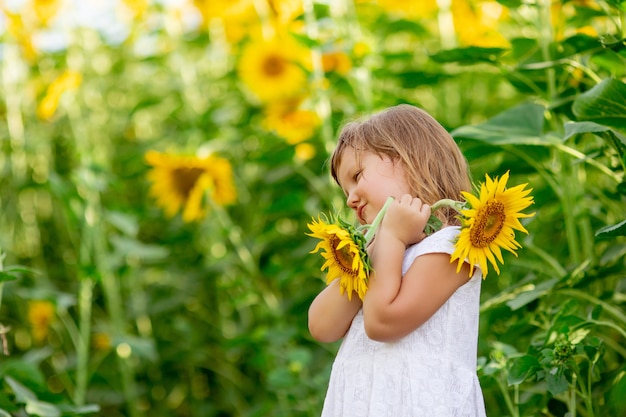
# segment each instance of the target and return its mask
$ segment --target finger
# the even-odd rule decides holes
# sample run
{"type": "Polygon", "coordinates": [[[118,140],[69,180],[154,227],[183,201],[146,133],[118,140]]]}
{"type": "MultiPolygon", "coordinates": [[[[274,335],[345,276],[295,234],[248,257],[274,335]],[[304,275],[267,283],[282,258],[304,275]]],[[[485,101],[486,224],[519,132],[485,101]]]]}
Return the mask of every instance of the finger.
{"type": "Polygon", "coordinates": [[[404,194],[401,198],[400,202],[403,204],[410,205],[413,199],[411,195],[407,194],[404,194]]]}

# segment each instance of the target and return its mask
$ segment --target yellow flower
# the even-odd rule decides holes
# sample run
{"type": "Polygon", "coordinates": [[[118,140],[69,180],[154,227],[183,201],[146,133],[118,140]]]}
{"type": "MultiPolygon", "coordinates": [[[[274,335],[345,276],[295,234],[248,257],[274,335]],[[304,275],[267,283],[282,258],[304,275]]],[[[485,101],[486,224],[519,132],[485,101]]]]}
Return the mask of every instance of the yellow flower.
{"type": "Polygon", "coordinates": [[[321,254],[326,261],[319,270],[328,269],[325,283],[330,284],[335,278],[340,278],[340,294],[347,293],[350,300],[354,291],[362,300],[367,290],[367,284],[370,267],[365,249],[365,240],[360,233],[346,223],[340,220],[338,224],[330,224],[318,217],[318,221],[314,220],[306,226],[313,232],[306,235],[321,239],[311,254],[323,250],[321,254]]]}
{"type": "Polygon", "coordinates": [[[49,332],[50,325],[54,319],[55,311],[55,307],[53,303],[47,300],[32,300],[28,302],[28,320],[31,326],[32,335],[35,341],[40,342],[46,338],[49,332]]]}
{"type": "Polygon", "coordinates": [[[51,118],[57,110],[61,97],[65,92],[77,89],[80,85],[82,81],[82,77],[80,73],[71,70],[67,70],[54,80],[48,87],[45,95],[37,107],[37,116],[45,121],[51,118]]]}
{"type": "Polygon", "coordinates": [[[316,154],[316,148],[312,144],[308,143],[300,143],[295,146],[295,153],[294,158],[299,161],[307,161],[313,158],[316,154]]]}
{"type": "Polygon", "coordinates": [[[349,56],[345,52],[341,51],[330,51],[322,54],[322,67],[325,72],[336,72],[341,75],[347,75],[352,68],[352,62],[349,56]]]}
{"type": "Polygon", "coordinates": [[[302,0],[269,0],[268,5],[271,9],[275,16],[276,21],[280,24],[285,24],[291,22],[304,13],[302,0]]]}
{"type": "Polygon", "coordinates": [[[109,350],[112,346],[112,341],[110,336],[106,333],[102,332],[98,332],[93,335],[92,340],[92,346],[97,350],[109,350]]]}
{"type": "Polygon", "coordinates": [[[462,225],[461,231],[455,246],[455,250],[451,257],[451,263],[458,260],[457,273],[466,259],[470,265],[470,277],[473,273],[474,265],[478,264],[483,272],[483,279],[488,275],[488,260],[499,275],[500,271],[496,259],[503,264],[501,249],[505,249],[517,256],[515,250],[522,247],[515,239],[515,230],[528,233],[518,219],[532,217],[534,213],[526,214],[520,212],[533,203],[533,197],[528,195],[533,189],[524,189],[527,183],[506,189],[506,184],[510,175],[507,171],[499,181],[498,176],[493,180],[486,174],[486,183],[481,184],[479,198],[468,192],[461,193],[466,200],[466,209],[460,210],[462,225]]]}
{"type": "Polygon", "coordinates": [[[258,28],[259,24],[259,20],[253,0],[193,0],[193,4],[201,16],[204,27],[208,28],[212,24],[217,20],[221,20],[224,33],[228,42],[234,43],[238,42],[248,34],[259,32],[258,28]]]}
{"type": "Polygon", "coordinates": [[[147,10],[149,5],[147,0],[122,0],[122,2],[131,14],[133,18],[137,19],[143,16],[147,10]]]}
{"type": "Polygon", "coordinates": [[[38,52],[35,47],[32,40],[32,31],[27,27],[21,14],[19,13],[13,13],[3,7],[2,10],[6,18],[6,24],[7,32],[16,42],[19,46],[25,59],[30,62],[32,62],[36,59],[38,52]]]}
{"type": "Polygon", "coordinates": [[[389,13],[395,13],[407,18],[431,18],[435,16],[438,10],[438,8],[436,0],[409,1],[403,0],[376,0],[380,7],[389,13]]]}
{"type": "Polygon", "coordinates": [[[58,12],[61,6],[61,0],[32,0],[32,6],[36,16],[43,26],[47,26],[50,21],[58,12]]]}
{"type": "Polygon", "coordinates": [[[319,126],[321,121],[317,113],[311,110],[299,109],[299,100],[288,100],[283,102],[277,102],[270,105],[266,108],[263,125],[267,130],[272,131],[286,140],[289,144],[294,145],[312,137],[319,126]]]}
{"type": "Polygon", "coordinates": [[[508,40],[503,35],[498,32],[499,21],[503,19],[506,15],[506,9],[500,4],[494,1],[470,0],[452,0],[451,5],[451,11],[454,23],[454,28],[461,46],[494,47],[510,47],[508,40]]]}
{"type": "Polygon", "coordinates": [[[269,102],[300,95],[307,90],[307,74],[304,69],[310,61],[310,52],[289,36],[274,38],[268,41],[253,41],[244,47],[238,66],[238,74],[244,84],[263,102],[269,102]]]}
{"type": "Polygon", "coordinates": [[[233,182],[231,165],[227,160],[214,156],[200,158],[193,156],[185,156],[165,154],[154,151],[148,151],[145,156],[146,161],[154,168],[148,173],[148,178],[152,183],[150,194],[156,198],[158,204],[163,207],[167,215],[173,217],[182,207],[182,217],[185,222],[191,222],[203,218],[206,214],[207,210],[202,202],[206,192],[210,192],[210,197],[214,203],[221,205],[233,203],[237,197],[233,182]]]}

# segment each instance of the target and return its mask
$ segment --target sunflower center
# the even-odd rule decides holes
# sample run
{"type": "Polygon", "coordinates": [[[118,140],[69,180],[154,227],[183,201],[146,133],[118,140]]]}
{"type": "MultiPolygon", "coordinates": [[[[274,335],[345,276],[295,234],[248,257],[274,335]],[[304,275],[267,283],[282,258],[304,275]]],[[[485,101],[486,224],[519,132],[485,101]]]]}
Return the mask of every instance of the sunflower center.
{"type": "Polygon", "coordinates": [[[280,75],[284,73],[286,64],[284,60],[280,56],[274,55],[270,55],[264,60],[263,65],[263,73],[270,77],[275,77],[280,75]]]}
{"type": "Polygon", "coordinates": [[[199,168],[193,168],[184,167],[180,168],[177,168],[172,171],[172,179],[176,190],[179,195],[185,199],[188,198],[198,179],[205,171],[199,168]]]}
{"type": "Polygon", "coordinates": [[[342,241],[336,236],[332,236],[330,239],[330,244],[333,250],[332,251],[335,262],[345,274],[354,275],[352,268],[353,258],[346,245],[340,249],[337,249],[338,244],[342,241]]]}
{"type": "Polygon", "coordinates": [[[494,240],[495,240],[502,229],[505,221],[505,208],[504,204],[498,201],[491,201],[479,211],[475,219],[475,222],[470,231],[470,240],[473,246],[481,248],[489,245],[494,240]]]}

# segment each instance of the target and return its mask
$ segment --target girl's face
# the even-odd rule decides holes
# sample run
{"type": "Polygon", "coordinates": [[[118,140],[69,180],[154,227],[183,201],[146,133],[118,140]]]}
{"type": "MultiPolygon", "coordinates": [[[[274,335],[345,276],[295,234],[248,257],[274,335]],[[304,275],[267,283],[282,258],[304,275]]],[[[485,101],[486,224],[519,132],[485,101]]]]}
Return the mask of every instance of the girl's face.
{"type": "Polygon", "coordinates": [[[411,194],[406,178],[404,170],[400,163],[395,163],[387,155],[380,155],[367,151],[360,151],[358,155],[352,147],[347,147],[344,151],[337,172],[337,177],[339,184],[347,197],[347,204],[355,213],[360,224],[370,224],[382,207],[389,196],[399,199],[403,194],[411,194]]]}

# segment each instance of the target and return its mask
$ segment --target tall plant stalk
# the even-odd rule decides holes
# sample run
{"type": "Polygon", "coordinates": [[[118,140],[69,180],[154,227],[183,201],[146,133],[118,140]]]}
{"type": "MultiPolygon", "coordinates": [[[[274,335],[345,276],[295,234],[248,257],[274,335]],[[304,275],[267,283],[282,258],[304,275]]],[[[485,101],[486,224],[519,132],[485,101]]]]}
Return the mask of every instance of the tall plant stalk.
{"type": "MultiPolygon", "coordinates": [[[[99,275],[101,282],[113,330],[121,335],[126,327],[120,289],[116,276],[111,269],[108,259],[107,238],[106,230],[102,227],[104,220],[103,216],[104,210],[98,185],[98,179],[93,171],[93,166],[105,164],[108,153],[99,140],[98,132],[90,129],[88,124],[84,122],[86,115],[81,114],[86,100],[79,94],[80,100],[73,100],[65,105],[69,122],[81,161],[80,181],[77,185],[84,199],[83,226],[82,233],[83,245],[80,253],[83,261],[92,265],[99,275]]],[[[84,404],[88,383],[89,350],[91,334],[91,316],[94,284],[93,277],[82,277],[79,296],[80,343],[77,347],[77,388],[75,398],[77,404],[84,404]]],[[[134,375],[130,362],[130,351],[117,347],[116,351],[122,388],[129,416],[134,417],[139,416],[134,375]]],[[[84,74],[85,57],[76,50],[73,54],[68,54],[68,64],[84,74]]]]}

